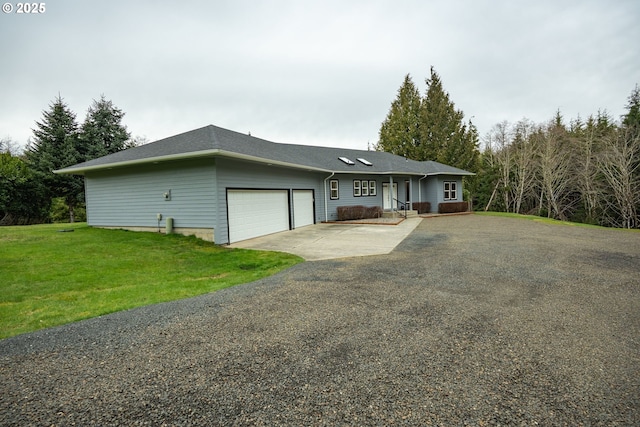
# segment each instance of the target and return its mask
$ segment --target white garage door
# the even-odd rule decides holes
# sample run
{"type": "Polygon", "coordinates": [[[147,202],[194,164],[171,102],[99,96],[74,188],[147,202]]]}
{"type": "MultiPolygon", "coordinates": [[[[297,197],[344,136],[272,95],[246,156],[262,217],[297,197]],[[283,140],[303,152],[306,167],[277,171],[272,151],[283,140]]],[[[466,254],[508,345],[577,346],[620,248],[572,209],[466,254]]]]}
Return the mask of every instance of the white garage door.
{"type": "Polygon", "coordinates": [[[289,213],[288,192],[284,190],[227,190],[229,237],[231,243],[281,231],[289,230],[289,213]]]}
{"type": "Polygon", "coordinates": [[[313,191],[311,190],[293,190],[294,227],[297,228],[309,225],[314,224],[313,191]]]}

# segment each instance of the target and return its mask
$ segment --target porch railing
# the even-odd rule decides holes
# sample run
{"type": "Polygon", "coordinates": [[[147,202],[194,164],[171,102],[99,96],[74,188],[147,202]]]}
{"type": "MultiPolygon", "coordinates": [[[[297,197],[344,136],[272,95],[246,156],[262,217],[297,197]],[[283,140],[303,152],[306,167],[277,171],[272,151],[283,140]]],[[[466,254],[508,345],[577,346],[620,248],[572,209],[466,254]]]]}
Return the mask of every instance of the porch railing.
{"type": "MultiPolygon", "coordinates": [[[[407,218],[407,202],[403,202],[395,198],[393,198],[393,200],[402,206],[403,216],[406,220],[407,218]]],[[[397,209],[396,210],[397,212],[397,209]]]]}

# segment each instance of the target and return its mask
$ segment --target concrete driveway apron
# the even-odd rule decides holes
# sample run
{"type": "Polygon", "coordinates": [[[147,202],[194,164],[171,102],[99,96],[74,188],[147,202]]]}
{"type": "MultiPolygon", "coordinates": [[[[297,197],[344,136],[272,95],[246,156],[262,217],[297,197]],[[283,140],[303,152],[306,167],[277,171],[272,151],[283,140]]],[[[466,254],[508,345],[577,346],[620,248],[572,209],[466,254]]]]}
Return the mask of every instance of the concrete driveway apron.
{"type": "Polygon", "coordinates": [[[322,223],[233,243],[229,247],[285,252],[295,254],[309,261],[361,256],[388,254],[414,230],[422,220],[421,218],[409,218],[396,225],[370,224],[348,224],[322,223]]]}

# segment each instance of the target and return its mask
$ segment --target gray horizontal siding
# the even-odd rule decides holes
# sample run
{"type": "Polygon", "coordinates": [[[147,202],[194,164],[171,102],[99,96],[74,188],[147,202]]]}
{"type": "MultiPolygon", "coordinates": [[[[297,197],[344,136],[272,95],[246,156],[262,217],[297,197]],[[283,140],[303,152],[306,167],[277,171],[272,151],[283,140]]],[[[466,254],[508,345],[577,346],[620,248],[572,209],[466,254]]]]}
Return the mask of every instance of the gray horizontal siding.
{"type": "MultiPolygon", "coordinates": [[[[339,200],[329,199],[330,186],[327,174],[221,158],[212,158],[155,164],[87,173],[85,179],[88,223],[96,226],[157,227],[157,213],[163,214],[162,227],[167,217],[173,217],[175,228],[214,228],[216,243],[228,243],[228,235],[226,189],[284,189],[289,191],[297,189],[315,191],[315,221],[337,220],[337,207],[354,205],[383,206],[382,184],[390,182],[390,176],[338,174],[330,178],[339,180],[339,200]],[[353,196],[353,179],[376,182],[377,196],[353,196]],[[162,194],[171,191],[171,200],[166,201],[162,194]],[[325,196],[328,204],[325,217],[325,196]]],[[[399,175],[392,178],[398,185],[398,200],[405,201],[405,179],[411,182],[411,201],[430,201],[433,212],[444,199],[443,181],[456,181],[458,185],[458,200],[462,200],[462,179],[457,176],[431,176],[421,181],[416,177],[407,177],[399,175]]]]}
{"type": "MultiPolygon", "coordinates": [[[[437,177],[429,177],[424,180],[423,201],[429,202],[431,206],[431,212],[437,212],[437,206],[439,202],[438,196],[441,185],[439,182],[437,177]]],[[[444,196],[440,196],[441,198],[444,196]]]]}
{"type": "Polygon", "coordinates": [[[463,185],[461,177],[457,176],[441,175],[436,176],[431,176],[422,181],[424,182],[422,187],[423,195],[423,201],[427,201],[431,203],[431,212],[438,212],[438,203],[448,202],[463,201],[463,185]],[[444,200],[444,181],[455,181],[457,184],[457,200],[444,200]]]}
{"type": "MultiPolygon", "coordinates": [[[[438,178],[438,203],[449,202],[457,202],[463,201],[463,190],[462,181],[461,177],[457,176],[440,175],[438,178]],[[444,200],[444,181],[453,181],[457,183],[456,200],[444,200]]],[[[437,205],[436,208],[437,211],[437,205]]]]}
{"type": "Polygon", "coordinates": [[[369,207],[378,206],[382,207],[382,184],[383,180],[378,176],[368,175],[352,175],[336,175],[327,181],[327,194],[328,220],[333,221],[338,219],[337,214],[337,207],[360,205],[369,207]],[[376,196],[363,196],[357,197],[353,195],[353,180],[368,181],[376,181],[376,196]],[[339,185],[339,199],[330,199],[330,181],[338,179],[339,185]]]}
{"type": "Polygon", "coordinates": [[[219,158],[216,163],[217,185],[217,224],[215,228],[215,240],[219,243],[225,243],[229,241],[228,234],[226,189],[281,189],[292,190],[297,189],[314,190],[315,202],[315,215],[316,221],[324,220],[324,208],[322,186],[324,174],[294,169],[266,165],[223,158],[219,158]]]}
{"type": "MultiPolygon", "coordinates": [[[[361,205],[369,207],[378,206],[383,208],[383,193],[382,189],[383,183],[390,183],[390,177],[377,175],[343,175],[334,175],[331,180],[337,179],[339,182],[339,199],[332,200],[328,200],[328,208],[329,220],[337,220],[337,208],[343,206],[348,206],[361,205]],[[354,196],[353,185],[354,180],[376,181],[376,196],[354,196]]],[[[405,181],[409,180],[411,184],[411,196],[414,201],[418,200],[417,177],[394,176],[392,181],[398,185],[398,195],[397,199],[401,201],[405,201],[405,181]]],[[[329,181],[327,181],[327,191],[329,194],[329,181]]]]}
{"type": "Polygon", "coordinates": [[[157,226],[157,213],[163,214],[162,226],[166,217],[174,217],[174,227],[213,228],[215,223],[215,167],[213,159],[196,161],[164,163],[97,173],[88,173],[86,177],[86,195],[88,224],[98,226],[157,226]],[[171,200],[165,200],[162,194],[171,191],[171,200]]]}

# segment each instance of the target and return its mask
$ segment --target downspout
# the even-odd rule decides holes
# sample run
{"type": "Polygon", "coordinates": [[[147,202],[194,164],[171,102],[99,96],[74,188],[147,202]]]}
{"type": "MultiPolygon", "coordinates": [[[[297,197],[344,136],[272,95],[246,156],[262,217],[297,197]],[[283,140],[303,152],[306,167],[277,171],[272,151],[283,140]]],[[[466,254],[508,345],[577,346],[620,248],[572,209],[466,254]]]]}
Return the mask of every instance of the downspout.
{"type": "Polygon", "coordinates": [[[325,218],[325,222],[328,222],[328,203],[326,187],[326,182],[335,175],[335,172],[332,172],[331,175],[324,179],[323,183],[324,197],[324,202],[325,218]]]}
{"type": "Polygon", "coordinates": [[[84,173],[83,176],[83,193],[85,204],[85,215],[87,224],[91,224],[91,217],[90,213],[91,211],[89,203],[87,196],[87,177],[84,173]]]}
{"type": "Polygon", "coordinates": [[[428,177],[428,174],[426,174],[421,178],[420,178],[418,182],[419,198],[419,202],[422,202],[421,197],[421,188],[420,181],[428,177]]]}

